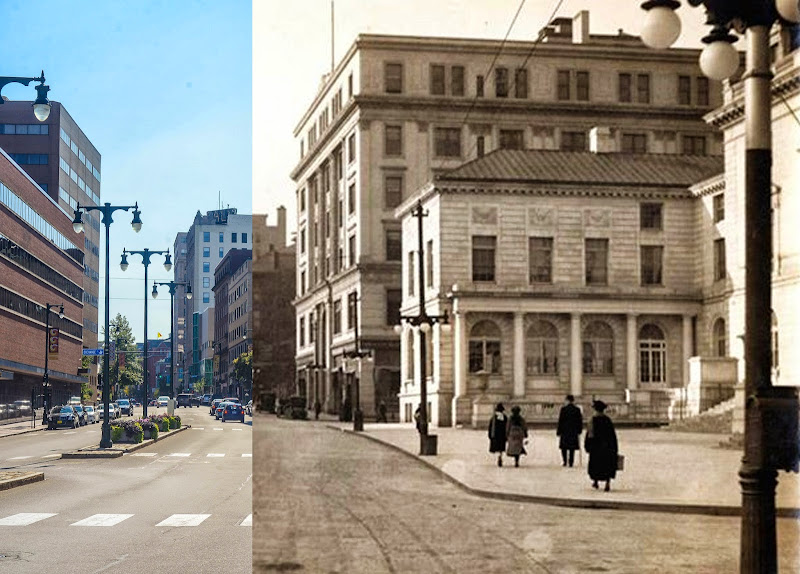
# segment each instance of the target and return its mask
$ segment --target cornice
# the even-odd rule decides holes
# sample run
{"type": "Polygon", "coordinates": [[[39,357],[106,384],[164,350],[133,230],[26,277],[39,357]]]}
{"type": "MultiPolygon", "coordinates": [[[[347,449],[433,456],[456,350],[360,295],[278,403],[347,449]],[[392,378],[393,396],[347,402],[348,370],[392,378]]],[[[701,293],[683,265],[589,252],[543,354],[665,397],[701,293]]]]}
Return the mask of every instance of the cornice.
{"type": "Polygon", "coordinates": [[[694,197],[702,197],[714,194],[724,190],[726,186],[725,177],[725,173],[720,174],[694,185],[689,188],[694,197]]]}
{"type": "Polygon", "coordinates": [[[544,181],[520,181],[508,182],[510,185],[486,186],[485,183],[497,183],[502,184],[506,182],[485,179],[473,184],[466,184],[436,185],[436,191],[443,195],[453,195],[457,194],[472,195],[538,196],[543,197],[580,197],[691,199],[693,196],[686,187],[679,187],[661,184],[617,184],[612,182],[597,184],[588,184],[580,181],[555,183],[544,181]],[[547,184],[548,188],[543,188],[541,184],[547,184]]]}

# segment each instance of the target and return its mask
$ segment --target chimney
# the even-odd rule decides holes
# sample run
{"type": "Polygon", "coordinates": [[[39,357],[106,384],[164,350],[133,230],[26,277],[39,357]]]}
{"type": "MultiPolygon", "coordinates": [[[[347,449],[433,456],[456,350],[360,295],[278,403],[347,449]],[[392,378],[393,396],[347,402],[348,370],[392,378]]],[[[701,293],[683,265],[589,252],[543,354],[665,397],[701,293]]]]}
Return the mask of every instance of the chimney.
{"type": "Polygon", "coordinates": [[[589,40],[589,14],[588,10],[582,10],[573,17],[572,34],[572,42],[575,44],[586,44],[589,40]]]}
{"type": "Polygon", "coordinates": [[[277,208],[278,220],[278,234],[280,242],[285,242],[286,238],[286,208],[282,205],[277,208]]]}
{"type": "Polygon", "coordinates": [[[616,143],[609,127],[594,127],[590,130],[589,137],[589,147],[591,152],[596,153],[611,153],[616,151],[616,143]]]}

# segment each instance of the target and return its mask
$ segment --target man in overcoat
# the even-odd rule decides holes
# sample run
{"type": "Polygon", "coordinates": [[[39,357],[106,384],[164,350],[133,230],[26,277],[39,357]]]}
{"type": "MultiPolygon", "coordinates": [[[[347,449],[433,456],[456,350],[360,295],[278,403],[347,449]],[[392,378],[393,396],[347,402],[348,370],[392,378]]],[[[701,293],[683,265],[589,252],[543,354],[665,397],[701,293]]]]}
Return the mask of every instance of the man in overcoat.
{"type": "Polygon", "coordinates": [[[504,407],[502,403],[498,403],[489,425],[488,432],[488,436],[490,440],[489,452],[498,454],[497,465],[502,467],[502,456],[506,448],[508,425],[508,418],[504,412],[504,407]]]}
{"type": "Polygon", "coordinates": [[[574,396],[570,394],[566,396],[566,403],[560,410],[556,436],[560,436],[559,445],[563,462],[562,466],[573,467],[575,451],[580,448],[579,437],[582,432],[583,426],[582,414],[580,410],[574,403],[574,396]]]}

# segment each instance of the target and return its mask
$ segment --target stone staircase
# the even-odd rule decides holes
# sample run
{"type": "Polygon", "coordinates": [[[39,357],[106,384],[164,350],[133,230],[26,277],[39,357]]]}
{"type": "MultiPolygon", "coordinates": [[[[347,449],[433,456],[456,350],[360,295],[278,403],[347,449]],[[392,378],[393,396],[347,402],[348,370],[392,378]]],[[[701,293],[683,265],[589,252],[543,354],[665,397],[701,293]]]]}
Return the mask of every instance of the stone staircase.
{"type": "Polygon", "coordinates": [[[697,415],[681,419],[673,419],[668,426],[663,429],[678,432],[695,432],[721,434],[730,434],[732,427],[733,413],[736,403],[736,398],[732,397],[697,415]]]}

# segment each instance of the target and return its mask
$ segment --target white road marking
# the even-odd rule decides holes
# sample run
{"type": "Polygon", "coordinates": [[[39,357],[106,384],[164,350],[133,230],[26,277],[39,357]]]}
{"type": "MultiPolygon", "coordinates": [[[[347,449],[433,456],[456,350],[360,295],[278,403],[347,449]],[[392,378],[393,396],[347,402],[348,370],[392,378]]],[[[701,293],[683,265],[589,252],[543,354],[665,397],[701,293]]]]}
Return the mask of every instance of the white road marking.
{"type": "Polygon", "coordinates": [[[0,519],[0,526],[26,526],[56,515],[58,513],[20,513],[0,519]]]}
{"type": "Polygon", "coordinates": [[[133,516],[133,514],[96,514],[74,523],[70,526],[113,526],[133,516]]]}
{"type": "Polygon", "coordinates": [[[213,430],[216,431],[221,431],[224,429],[221,427],[214,427],[213,430]]]}
{"type": "Polygon", "coordinates": [[[62,455],[60,454],[51,454],[49,455],[45,455],[41,457],[43,458],[50,458],[59,457],[62,455]]]}
{"type": "Polygon", "coordinates": [[[66,435],[71,434],[76,434],[77,431],[73,430],[74,431],[69,431],[62,433],[66,435]]]}
{"type": "Polygon", "coordinates": [[[12,461],[10,460],[21,460],[25,459],[32,458],[31,454],[26,456],[21,456],[13,457],[6,460],[12,461]]]}
{"type": "Polygon", "coordinates": [[[207,457],[223,457],[226,455],[223,453],[211,453],[207,454],[207,457]]]}
{"type": "Polygon", "coordinates": [[[156,525],[157,526],[173,526],[177,527],[188,526],[197,526],[210,516],[210,514],[174,514],[156,525]]]}
{"type": "Polygon", "coordinates": [[[132,456],[145,457],[154,457],[158,454],[156,453],[133,453],[132,456]]]}
{"type": "Polygon", "coordinates": [[[240,428],[234,428],[231,430],[236,431],[241,431],[244,429],[240,428]]]}
{"type": "Polygon", "coordinates": [[[192,454],[190,453],[171,453],[166,456],[181,457],[188,457],[192,454]]]}
{"type": "Polygon", "coordinates": [[[248,457],[252,458],[252,453],[245,453],[240,456],[244,457],[248,457]]]}
{"type": "Polygon", "coordinates": [[[205,428],[203,427],[192,427],[192,430],[205,430],[205,428]]]}
{"type": "Polygon", "coordinates": [[[249,514],[242,522],[239,526],[252,526],[252,514],[249,514]]]}

